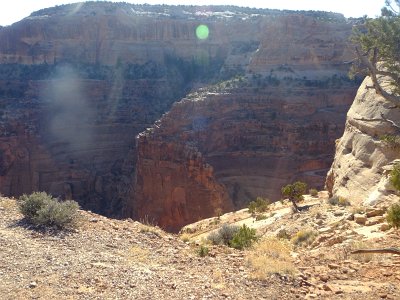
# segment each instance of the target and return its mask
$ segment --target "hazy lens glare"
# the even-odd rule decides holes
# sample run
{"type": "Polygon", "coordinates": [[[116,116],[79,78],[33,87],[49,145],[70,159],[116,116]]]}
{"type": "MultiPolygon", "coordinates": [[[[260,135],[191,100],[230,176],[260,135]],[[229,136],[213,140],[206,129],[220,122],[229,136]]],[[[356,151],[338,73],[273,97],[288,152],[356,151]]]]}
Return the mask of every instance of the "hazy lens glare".
{"type": "Polygon", "coordinates": [[[198,39],[203,40],[208,38],[209,34],[209,29],[207,25],[201,24],[203,25],[199,25],[196,29],[196,35],[198,39]]]}

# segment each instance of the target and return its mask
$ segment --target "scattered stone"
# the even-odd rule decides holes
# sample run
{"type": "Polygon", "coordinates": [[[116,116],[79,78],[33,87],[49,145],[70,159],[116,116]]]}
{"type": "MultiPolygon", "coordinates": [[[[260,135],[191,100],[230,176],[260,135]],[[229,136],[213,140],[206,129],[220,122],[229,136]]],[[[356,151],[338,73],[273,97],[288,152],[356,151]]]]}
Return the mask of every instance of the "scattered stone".
{"type": "Polygon", "coordinates": [[[326,284],[325,284],[322,286],[323,290],[331,292],[332,291],[331,287],[330,287],[326,284]]]}
{"type": "Polygon", "coordinates": [[[37,287],[37,283],[34,281],[29,283],[29,288],[36,288],[37,287]]]}
{"type": "Polygon", "coordinates": [[[367,209],[366,214],[367,217],[369,218],[379,216],[383,216],[385,214],[385,210],[384,210],[380,208],[374,208],[372,209],[367,209]]]}
{"type": "Polygon", "coordinates": [[[378,217],[373,217],[367,220],[365,224],[366,226],[370,226],[375,225],[381,223],[385,221],[385,218],[382,216],[376,216],[378,217]]]}
{"type": "Polygon", "coordinates": [[[335,270],[335,269],[339,269],[340,267],[340,265],[335,264],[331,263],[329,265],[328,263],[328,268],[335,270]]]}
{"type": "Polygon", "coordinates": [[[354,220],[357,224],[364,225],[365,225],[365,224],[367,220],[367,219],[366,215],[362,214],[355,214],[354,216],[354,220]]]}
{"type": "Polygon", "coordinates": [[[326,282],[329,280],[329,276],[326,274],[320,274],[319,277],[321,281],[326,282]]]}
{"type": "Polygon", "coordinates": [[[307,294],[305,299],[314,299],[318,297],[318,295],[314,294],[307,294]]]}
{"type": "Polygon", "coordinates": [[[339,216],[343,216],[344,215],[344,211],[336,211],[332,214],[334,214],[334,216],[339,217],[339,216]]]}
{"type": "Polygon", "coordinates": [[[380,230],[383,231],[387,231],[392,227],[387,223],[383,223],[382,225],[381,223],[380,230]]]}
{"type": "Polygon", "coordinates": [[[328,227],[325,227],[318,229],[318,232],[321,234],[327,233],[332,231],[332,228],[328,227]]]}
{"type": "Polygon", "coordinates": [[[326,246],[330,246],[341,243],[346,239],[344,236],[336,236],[332,238],[327,241],[324,245],[326,246]]]}

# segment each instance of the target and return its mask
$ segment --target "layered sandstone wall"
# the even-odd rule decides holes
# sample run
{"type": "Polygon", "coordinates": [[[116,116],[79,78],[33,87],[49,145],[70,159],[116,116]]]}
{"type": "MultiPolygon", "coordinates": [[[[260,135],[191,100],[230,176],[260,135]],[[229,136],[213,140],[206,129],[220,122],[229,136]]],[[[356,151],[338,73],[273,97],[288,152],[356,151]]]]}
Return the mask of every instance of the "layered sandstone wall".
{"type": "MultiPolygon", "coordinates": [[[[369,87],[373,86],[371,78],[366,78],[359,89],[352,105],[348,112],[343,136],[337,141],[335,159],[329,172],[326,183],[328,189],[332,195],[345,198],[355,204],[368,205],[383,201],[391,197],[393,190],[389,182],[389,176],[388,172],[395,160],[400,158],[397,146],[384,141],[383,136],[397,137],[399,132],[400,109],[395,106],[376,93],[374,89],[369,87]]],[[[389,88],[388,83],[381,77],[382,86],[389,88]]]]}
{"type": "Polygon", "coordinates": [[[280,199],[280,187],[295,180],[305,180],[311,187],[322,188],[325,180],[325,176],[333,159],[332,149],[336,138],[343,132],[344,116],[354,94],[354,85],[347,83],[340,87],[332,87],[321,89],[306,87],[303,82],[293,83],[282,81],[283,89],[268,87],[260,88],[250,79],[244,86],[216,91],[207,90],[192,95],[173,105],[172,109],[152,128],[139,136],[137,144],[138,149],[137,174],[133,199],[136,204],[136,210],[142,216],[147,215],[159,220],[162,226],[174,224],[177,228],[198,218],[197,206],[200,202],[204,212],[203,217],[216,215],[215,204],[229,203],[219,207],[224,211],[232,205],[236,209],[241,208],[258,196],[266,197],[275,201],[280,199]],[[169,212],[178,207],[190,212],[184,217],[169,212]],[[192,173],[203,174],[207,170],[212,170],[207,173],[207,183],[201,182],[192,173]],[[185,191],[178,206],[176,196],[171,191],[176,190],[185,191]],[[201,162],[192,165],[193,156],[201,162]]]}

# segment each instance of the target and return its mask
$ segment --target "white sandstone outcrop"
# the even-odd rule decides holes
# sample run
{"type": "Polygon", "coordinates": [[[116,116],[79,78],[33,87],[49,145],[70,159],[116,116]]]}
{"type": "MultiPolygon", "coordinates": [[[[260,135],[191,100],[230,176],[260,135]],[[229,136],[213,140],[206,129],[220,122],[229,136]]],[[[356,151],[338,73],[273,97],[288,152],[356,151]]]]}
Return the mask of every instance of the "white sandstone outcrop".
{"type": "MultiPolygon", "coordinates": [[[[400,107],[395,106],[376,93],[372,86],[371,78],[367,77],[360,86],[354,101],[348,113],[343,136],[337,141],[335,158],[326,180],[326,187],[332,195],[346,198],[356,204],[373,205],[389,197],[393,197],[393,192],[389,180],[389,171],[395,160],[400,157],[400,147],[394,147],[381,140],[382,136],[387,135],[393,136],[400,135],[400,107]]],[[[382,85],[389,90],[389,85],[382,80],[382,85]]]]}

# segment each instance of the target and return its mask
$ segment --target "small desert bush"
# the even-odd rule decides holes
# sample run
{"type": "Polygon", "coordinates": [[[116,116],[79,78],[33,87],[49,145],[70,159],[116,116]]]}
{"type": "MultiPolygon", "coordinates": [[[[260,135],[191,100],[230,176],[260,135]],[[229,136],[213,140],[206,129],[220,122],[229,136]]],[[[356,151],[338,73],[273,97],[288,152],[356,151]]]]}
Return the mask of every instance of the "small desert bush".
{"type": "Polygon", "coordinates": [[[209,234],[207,238],[209,240],[215,245],[220,245],[224,244],[225,245],[229,245],[234,236],[239,229],[239,227],[234,225],[225,224],[217,231],[215,231],[209,234]]]}
{"type": "Polygon", "coordinates": [[[290,254],[291,250],[291,246],[289,242],[276,239],[277,238],[268,238],[270,239],[263,240],[256,243],[249,252],[247,257],[247,261],[252,269],[253,269],[252,276],[257,279],[265,279],[272,274],[293,275],[296,271],[292,261],[292,258],[290,254]]]}
{"type": "Polygon", "coordinates": [[[50,227],[55,227],[59,229],[70,229],[76,227],[78,222],[79,216],[78,211],[79,207],[78,203],[72,200],[62,201],[62,202],[43,192],[35,192],[30,195],[24,195],[19,198],[19,207],[20,211],[29,222],[35,225],[40,225],[50,227]]]}
{"type": "Polygon", "coordinates": [[[257,240],[256,231],[254,228],[250,228],[244,224],[243,225],[235,234],[230,242],[230,246],[236,249],[242,250],[242,249],[250,247],[253,243],[257,240]]]}
{"type": "Polygon", "coordinates": [[[256,200],[250,202],[248,207],[249,213],[253,214],[266,212],[268,209],[269,203],[271,202],[267,199],[264,199],[260,197],[257,197],[256,200]]]}
{"type": "Polygon", "coordinates": [[[312,230],[299,230],[292,238],[292,243],[297,246],[310,245],[315,239],[317,235],[316,231],[312,230]]]}
{"type": "Polygon", "coordinates": [[[318,195],[318,190],[313,188],[309,190],[309,194],[313,197],[317,197],[318,195]]]}
{"type": "Polygon", "coordinates": [[[328,203],[331,205],[340,206],[344,207],[349,206],[351,205],[349,201],[346,198],[342,197],[334,196],[328,199],[328,203]]]}
{"type": "Polygon", "coordinates": [[[207,246],[203,245],[202,245],[198,248],[197,252],[200,257],[203,257],[208,256],[209,252],[209,248],[207,246]]]}
{"type": "Polygon", "coordinates": [[[387,212],[387,221],[391,226],[395,228],[399,228],[400,226],[400,202],[393,204],[389,207],[389,208],[387,212]]]}
{"type": "Polygon", "coordinates": [[[263,214],[258,214],[260,215],[256,215],[255,220],[258,221],[263,220],[269,218],[267,216],[263,214]]]}
{"type": "Polygon", "coordinates": [[[400,191],[400,164],[398,163],[394,165],[393,169],[390,173],[390,181],[395,188],[400,191]]]}

